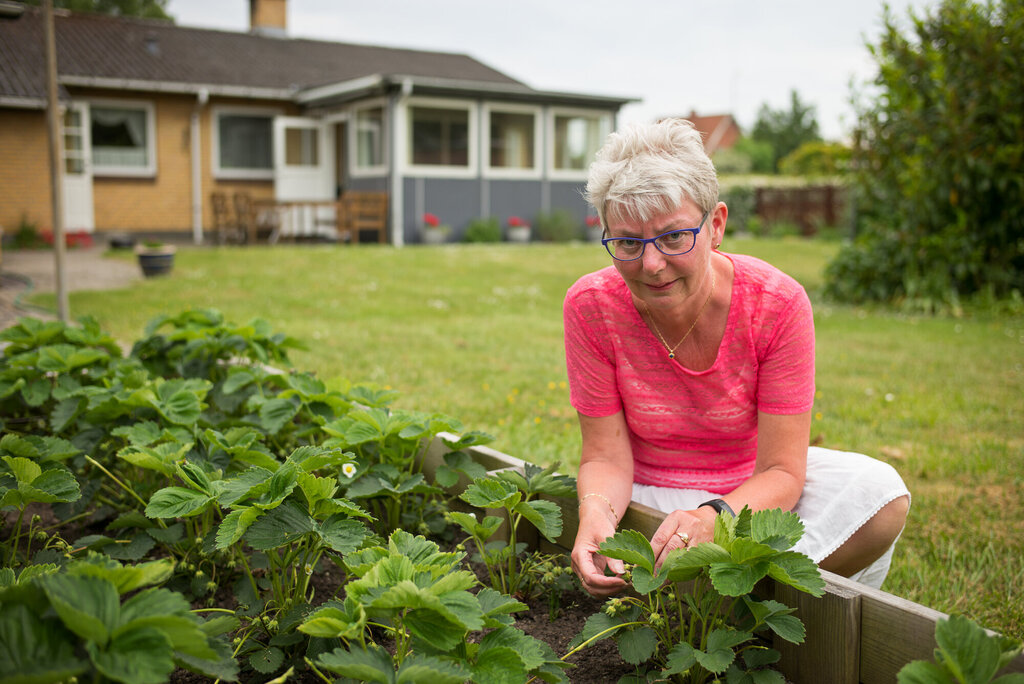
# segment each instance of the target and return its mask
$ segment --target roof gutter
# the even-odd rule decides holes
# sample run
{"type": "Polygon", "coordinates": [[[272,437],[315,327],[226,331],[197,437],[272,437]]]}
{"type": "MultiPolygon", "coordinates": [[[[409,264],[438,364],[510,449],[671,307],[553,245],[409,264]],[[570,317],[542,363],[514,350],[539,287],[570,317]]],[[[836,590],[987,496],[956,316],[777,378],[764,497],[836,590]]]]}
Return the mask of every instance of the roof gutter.
{"type": "Polygon", "coordinates": [[[346,81],[307,89],[300,92],[294,97],[296,103],[307,104],[322,100],[342,97],[384,87],[388,81],[381,74],[376,74],[346,81]]]}
{"type": "Polygon", "coordinates": [[[20,2],[15,2],[11,0],[0,0],[0,19],[15,19],[21,16],[24,12],[26,8],[26,5],[20,2]]]}
{"type": "Polygon", "coordinates": [[[386,75],[376,75],[304,90],[294,98],[297,103],[309,106],[338,103],[357,98],[370,90],[401,90],[405,96],[415,92],[440,92],[473,96],[484,94],[526,101],[541,101],[548,102],[553,99],[584,106],[619,107],[632,102],[640,102],[639,98],[613,97],[549,91],[538,91],[519,83],[500,83],[394,74],[386,75]]]}
{"type": "Polygon", "coordinates": [[[20,97],[0,96],[0,107],[4,107],[28,109],[45,109],[47,105],[46,100],[42,98],[20,97]]]}
{"type": "Polygon", "coordinates": [[[297,92],[297,88],[268,88],[179,82],[153,81],[137,79],[124,79],[70,75],[61,75],[58,80],[62,85],[71,86],[180,94],[197,96],[204,91],[209,95],[272,100],[293,100],[297,92]]]}

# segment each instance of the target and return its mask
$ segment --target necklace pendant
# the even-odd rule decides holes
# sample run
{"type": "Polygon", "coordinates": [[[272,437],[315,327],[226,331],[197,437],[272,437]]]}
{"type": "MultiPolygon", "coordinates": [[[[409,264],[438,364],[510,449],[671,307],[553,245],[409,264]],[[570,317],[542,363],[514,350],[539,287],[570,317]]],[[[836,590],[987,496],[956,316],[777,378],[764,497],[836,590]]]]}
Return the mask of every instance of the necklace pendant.
{"type": "Polygon", "coordinates": [[[674,359],[675,357],[675,356],[674,352],[670,352],[668,355],[669,360],[670,359],[674,359]]]}

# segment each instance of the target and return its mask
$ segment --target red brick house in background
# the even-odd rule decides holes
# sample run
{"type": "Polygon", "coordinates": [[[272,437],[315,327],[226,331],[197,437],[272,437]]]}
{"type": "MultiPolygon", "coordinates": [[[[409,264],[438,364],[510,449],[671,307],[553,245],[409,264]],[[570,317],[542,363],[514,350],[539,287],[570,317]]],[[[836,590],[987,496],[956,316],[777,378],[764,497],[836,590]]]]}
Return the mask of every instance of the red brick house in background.
{"type": "Polygon", "coordinates": [[[732,148],[743,134],[735,120],[730,114],[722,114],[701,116],[691,109],[691,113],[687,116],[680,117],[693,123],[696,129],[703,134],[705,150],[709,156],[713,156],[718,151],[732,148]]]}

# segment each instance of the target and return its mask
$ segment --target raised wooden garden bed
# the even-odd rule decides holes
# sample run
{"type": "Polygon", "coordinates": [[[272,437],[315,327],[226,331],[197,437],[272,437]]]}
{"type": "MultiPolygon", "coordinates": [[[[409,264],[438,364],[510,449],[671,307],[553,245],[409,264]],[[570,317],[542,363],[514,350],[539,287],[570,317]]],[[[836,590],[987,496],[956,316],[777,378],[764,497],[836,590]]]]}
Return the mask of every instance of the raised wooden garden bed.
{"type": "MultiPolygon", "coordinates": [[[[936,622],[949,616],[943,613],[822,570],[826,585],[826,595],[817,598],[766,579],[766,591],[785,604],[797,608],[797,616],[806,624],[806,641],[798,647],[778,638],[774,646],[783,655],[778,667],[793,684],[892,684],[903,666],[914,660],[931,660],[934,654],[936,622]]],[[[535,535],[532,539],[519,537],[542,551],[569,554],[578,526],[578,513],[574,501],[552,499],[563,511],[563,533],[554,544],[535,535]]],[[[664,516],[662,512],[633,502],[623,517],[619,528],[637,530],[649,538],[656,530],[664,516]]],[[[487,447],[473,447],[468,450],[478,462],[490,470],[524,467],[524,461],[487,447]]],[[[439,435],[424,453],[423,469],[430,479],[448,450],[442,439],[456,439],[456,435],[439,435]]],[[[1003,672],[1024,673],[1024,654],[1020,654],[1003,672]]]]}

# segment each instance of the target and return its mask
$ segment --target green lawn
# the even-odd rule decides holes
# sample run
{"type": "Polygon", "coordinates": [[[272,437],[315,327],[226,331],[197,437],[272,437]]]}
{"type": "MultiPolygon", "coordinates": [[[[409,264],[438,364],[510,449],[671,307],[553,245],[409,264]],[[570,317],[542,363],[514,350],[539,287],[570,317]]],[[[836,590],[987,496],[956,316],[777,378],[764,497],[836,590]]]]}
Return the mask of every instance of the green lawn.
{"type": "MultiPolygon", "coordinates": [[[[328,383],[373,382],[401,391],[400,406],[446,413],[495,436],[496,449],[539,463],[558,461],[570,472],[578,461],[579,439],[565,381],[561,315],[562,296],[576,278],[609,262],[598,246],[580,245],[476,245],[394,249],[376,246],[180,250],[174,275],[121,291],[71,294],[72,316],[91,314],[120,340],[134,340],[153,316],[186,308],[216,307],[235,323],[259,316],[310,346],[292,357],[296,367],[314,370],[328,383]]],[[[959,612],[1018,639],[1024,632],[1024,318],[917,318],[881,311],[823,304],[817,297],[824,265],[838,247],[834,243],[793,240],[729,240],[722,249],[758,255],[795,276],[809,289],[816,304],[818,394],[811,438],[824,446],[861,451],[894,463],[904,476],[914,496],[911,517],[884,589],[945,612],[959,612]]]]}

